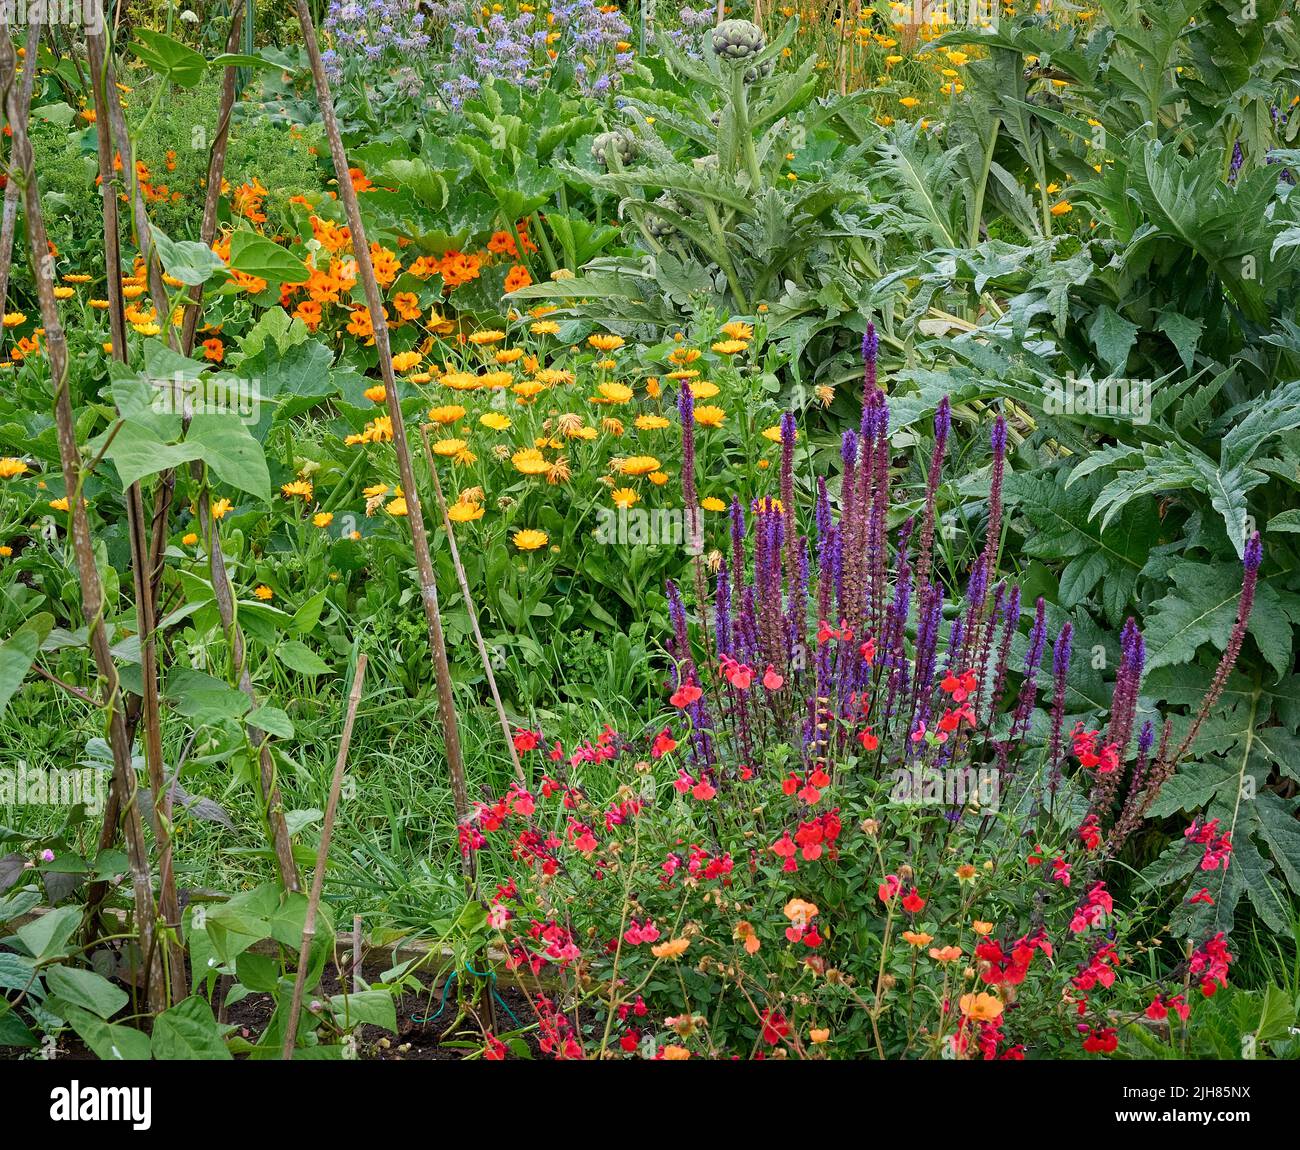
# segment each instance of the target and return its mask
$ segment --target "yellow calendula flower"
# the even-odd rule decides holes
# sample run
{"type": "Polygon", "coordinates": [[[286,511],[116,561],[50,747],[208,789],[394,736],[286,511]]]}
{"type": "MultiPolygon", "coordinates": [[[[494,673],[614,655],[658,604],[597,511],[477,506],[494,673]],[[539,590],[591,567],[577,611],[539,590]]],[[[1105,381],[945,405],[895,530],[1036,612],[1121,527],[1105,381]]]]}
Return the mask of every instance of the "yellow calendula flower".
{"type": "Polygon", "coordinates": [[[747,349],[749,345],[745,340],[735,339],[729,339],[716,342],[711,345],[711,349],[716,353],[730,356],[740,353],[747,349]]]}
{"type": "Polygon", "coordinates": [[[557,335],[560,329],[559,324],[553,321],[545,320],[534,322],[530,327],[531,334],[540,336],[545,335],[557,335]]]}
{"type": "Polygon", "coordinates": [[[49,501],[49,506],[52,510],[60,512],[67,512],[69,509],[69,502],[66,496],[49,501]]]}
{"type": "MultiPolygon", "coordinates": [[[[782,443],[782,430],[779,424],[764,429],[760,434],[765,438],[773,442],[778,443],[782,443]]],[[[796,439],[798,434],[796,429],[796,439]]]]}
{"type": "Polygon", "coordinates": [[[537,448],[527,448],[514,453],[511,458],[512,465],[523,475],[540,475],[549,471],[550,465],[537,448]]]}
{"type": "Polygon", "coordinates": [[[621,461],[618,468],[622,474],[635,476],[646,475],[659,470],[661,466],[660,462],[657,458],[650,456],[631,456],[621,461]]]}
{"type": "Polygon", "coordinates": [[[5,313],[2,321],[4,328],[12,328],[20,326],[27,322],[27,317],[24,313],[18,312],[5,313]]]}
{"type": "Polygon", "coordinates": [[[381,384],[368,387],[364,393],[365,397],[372,402],[377,403],[383,403],[386,399],[386,388],[381,384]]]}
{"type": "Polygon", "coordinates": [[[28,464],[20,459],[12,457],[0,458],[0,479],[11,479],[26,473],[29,469],[28,464]]]}
{"type": "Polygon", "coordinates": [[[421,363],[423,357],[416,351],[406,351],[394,355],[392,361],[394,370],[400,373],[404,373],[413,369],[421,363]]]}
{"type": "Polygon", "coordinates": [[[608,333],[596,333],[589,336],[587,342],[593,349],[607,352],[616,350],[624,346],[625,341],[622,337],[608,333]]]}
{"type": "Polygon", "coordinates": [[[182,537],[182,544],[186,546],[193,546],[198,543],[199,537],[197,533],[189,532],[182,537]]]}
{"type": "Polygon", "coordinates": [[[470,343],[479,346],[484,346],[499,342],[506,338],[505,332],[495,329],[489,329],[473,333],[468,338],[470,343]]]}
{"type": "Polygon", "coordinates": [[[517,549],[524,551],[531,551],[539,549],[548,543],[549,537],[546,532],[533,529],[524,529],[514,533],[512,540],[517,549]]]}
{"type": "Polygon", "coordinates": [[[512,421],[508,416],[497,412],[487,412],[479,417],[479,423],[495,431],[502,431],[511,427],[512,421]]]}
{"type": "Polygon", "coordinates": [[[721,512],[727,510],[727,505],[722,499],[712,496],[704,498],[701,502],[701,506],[703,510],[714,512],[721,512]]]}
{"type": "Polygon", "coordinates": [[[474,521],[483,517],[484,509],[480,503],[472,502],[462,502],[458,501],[448,508],[448,518],[453,522],[461,523],[474,521]]]}
{"type": "Polygon", "coordinates": [[[428,412],[428,417],[431,422],[446,425],[457,422],[465,416],[467,410],[461,405],[444,405],[432,408],[428,412]]]}
{"type": "Polygon", "coordinates": [[[280,486],[284,498],[289,499],[297,497],[306,500],[312,499],[313,487],[310,481],[304,480],[296,480],[280,486]]]}
{"type": "Polygon", "coordinates": [[[746,341],[753,338],[753,329],[751,325],[740,321],[732,321],[722,326],[720,330],[731,339],[746,341]]]}
{"type": "Polygon", "coordinates": [[[920,101],[917,97],[911,96],[908,96],[900,98],[899,103],[906,108],[911,109],[919,105],[920,101]]]}
{"type": "Polygon", "coordinates": [[[671,421],[665,417],[647,414],[638,416],[634,422],[634,426],[639,430],[645,431],[662,430],[671,426],[671,421]]]}
{"type": "Polygon", "coordinates": [[[599,393],[599,397],[592,397],[592,401],[614,404],[623,404],[631,401],[634,394],[633,389],[625,384],[609,381],[598,384],[597,390],[599,393]]]}
{"type": "Polygon", "coordinates": [[[363,489],[363,496],[367,499],[381,498],[387,495],[390,489],[387,484],[377,484],[363,489]]]}
{"type": "Polygon", "coordinates": [[[312,519],[313,525],[319,528],[323,528],[327,527],[332,523],[334,516],[332,512],[323,512],[325,511],[314,514],[312,519]]]}
{"type": "Polygon", "coordinates": [[[523,357],[525,353],[523,349],[517,348],[504,349],[496,353],[494,358],[496,363],[503,364],[510,364],[516,362],[523,357]]]}
{"type": "Polygon", "coordinates": [[[669,481],[669,477],[664,471],[655,471],[650,473],[647,477],[652,484],[656,486],[663,486],[669,481]]]}
{"type": "Polygon", "coordinates": [[[58,300],[65,300],[75,296],[75,289],[61,286],[53,289],[54,298],[58,300]]]}
{"type": "Polygon", "coordinates": [[[640,497],[634,489],[625,487],[614,489],[611,493],[611,498],[614,504],[619,508],[628,509],[635,505],[639,501],[640,497]]]}
{"type": "Polygon", "coordinates": [[[453,457],[458,455],[468,447],[466,440],[455,438],[447,438],[436,442],[431,446],[434,454],[443,457],[453,457]]]}
{"type": "Polygon", "coordinates": [[[719,394],[719,387],[708,380],[691,380],[687,385],[690,389],[693,397],[697,400],[711,399],[719,394]]]}
{"type": "Polygon", "coordinates": [[[265,584],[261,584],[254,588],[253,594],[258,600],[265,601],[271,600],[274,596],[273,590],[265,584]]]}
{"type": "Polygon", "coordinates": [[[725,418],[725,411],[720,407],[709,405],[704,405],[695,408],[694,413],[695,421],[702,426],[713,428],[721,427],[725,418]]]}
{"type": "Polygon", "coordinates": [[[547,386],[555,386],[574,383],[575,377],[572,372],[566,370],[553,368],[547,368],[536,371],[534,377],[539,382],[547,386]]]}
{"type": "Polygon", "coordinates": [[[212,517],[217,520],[221,519],[234,508],[232,504],[228,499],[222,498],[213,502],[210,508],[212,517]]]}
{"type": "Polygon", "coordinates": [[[537,379],[520,381],[510,389],[517,397],[517,402],[525,404],[535,400],[537,396],[549,389],[547,385],[537,379]]]}
{"type": "Polygon", "coordinates": [[[80,284],[85,284],[92,282],[92,276],[82,273],[67,273],[61,277],[65,283],[80,284]]]}
{"type": "Polygon", "coordinates": [[[1059,217],[1072,212],[1073,208],[1071,203],[1063,200],[1053,204],[1049,210],[1051,215],[1055,217],[1059,217]]]}

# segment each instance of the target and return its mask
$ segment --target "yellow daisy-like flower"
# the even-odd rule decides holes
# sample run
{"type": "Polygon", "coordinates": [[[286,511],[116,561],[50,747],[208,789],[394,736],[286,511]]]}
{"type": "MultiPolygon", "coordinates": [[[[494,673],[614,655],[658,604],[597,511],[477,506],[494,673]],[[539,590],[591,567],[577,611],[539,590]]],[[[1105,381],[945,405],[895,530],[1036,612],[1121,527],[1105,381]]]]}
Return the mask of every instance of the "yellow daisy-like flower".
{"type": "MultiPolygon", "coordinates": [[[[761,433],[763,437],[773,442],[778,443],[782,443],[782,432],[780,424],[765,428],[761,433]]],[[[795,437],[797,441],[798,433],[796,428],[795,437]]]]}
{"type": "Polygon", "coordinates": [[[919,105],[920,101],[919,99],[913,96],[908,96],[900,98],[899,103],[906,108],[911,109],[919,105]]]}
{"type": "Polygon", "coordinates": [[[428,417],[431,422],[445,425],[454,423],[465,417],[466,409],[461,405],[445,405],[432,408],[428,411],[428,417]]]}
{"type": "Polygon", "coordinates": [[[615,489],[611,493],[612,500],[617,507],[625,509],[631,508],[638,502],[640,498],[637,492],[633,489],[624,487],[615,489]]]}
{"type": "Polygon", "coordinates": [[[725,355],[734,355],[747,349],[749,345],[747,341],[736,339],[730,339],[713,343],[711,347],[714,352],[725,355]]]}
{"type": "Polygon", "coordinates": [[[197,533],[189,532],[182,537],[182,544],[186,546],[192,546],[198,543],[199,537],[197,533]]]}
{"type": "Polygon", "coordinates": [[[503,364],[510,364],[516,362],[523,357],[525,353],[523,349],[517,348],[504,349],[496,353],[494,358],[496,363],[503,364]]]}
{"type": "Polygon", "coordinates": [[[434,454],[443,457],[455,457],[465,450],[468,445],[465,440],[457,438],[447,438],[436,442],[431,446],[434,454]]]}
{"type": "Polygon", "coordinates": [[[313,525],[319,528],[323,528],[327,527],[332,523],[334,516],[332,512],[327,512],[323,511],[315,514],[312,519],[313,525]]]}
{"type": "Polygon", "coordinates": [[[652,456],[631,456],[621,461],[617,469],[623,474],[635,476],[646,475],[659,470],[661,466],[660,461],[652,456]]]}
{"type": "Polygon", "coordinates": [[[233,509],[233,505],[228,499],[222,498],[212,503],[210,508],[212,517],[217,520],[221,519],[233,509]]]}
{"type": "Polygon", "coordinates": [[[399,495],[390,501],[386,506],[386,511],[391,515],[395,517],[407,516],[408,512],[407,502],[404,497],[399,495]]]}
{"type": "Polygon", "coordinates": [[[652,484],[656,486],[663,486],[669,481],[669,477],[664,471],[655,471],[650,473],[647,477],[652,484]]]}
{"type": "Polygon", "coordinates": [[[1071,202],[1062,200],[1052,205],[1050,209],[1050,214],[1055,217],[1059,217],[1072,212],[1073,208],[1071,202]]]}
{"type": "Polygon", "coordinates": [[[106,299],[92,298],[87,302],[91,308],[96,310],[107,311],[110,306],[110,302],[106,299]]]}
{"type": "Polygon", "coordinates": [[[546,532],[533,529],[524,529],[514,533],[512,539],[516,548],[522,551],[534,551],[544,546],[549,542],[549,537],[546,532]]]}
{"type": "Polygon", "coordinates": [[[284,498],[289,499],[297,497],[306,500],[311,499],[313,492],[313,487],[310,481],[304,480],[296,480],[282,485],[281,490],[284,498]]]}
{"type": "Polygon", "coordinates": [[[69,502],[66,496],[49,501],[49,506],[52,510],[60,512],[67,512],[69,509],[69,502]]]}
{"type": "Polygon", "coordinates": [[[471,334],[468,338],[470,343],[480,346],[484,346],[499,342],[505,338],[505,332],[495,329],[488,329],[471,334]]]}
{"type": "Polygon", "coordinates": [[[722,499],[712,496],[704,498],[701,502],[701,507],[705,510],[713,512],[721,512],[727,510],[727,505],[722,499]]]}
{"type": "Polygon", "coordinates": [[[548,389],[546,384],[534,379],[522,381],[514,385],[511,390],[518,398],[517,402],[526,403],[535,400],[538,395],[548,389]]]}
{"type": "Polygon", "coordinates": [[[68,287],[54,287],[53,292],[55,299],[62,300],[72,298],[75,294],[75,289],[68,287]]]}
{"type": "Polygon", "coordinates": [[[557,335],[560,329],[559,324],[553,321],[543,320],[534,323],[529,327],[532,334],[540,336],[545,335],[557,335]]]}
{"type": "Polygon", "coordinates": [[[592,397],[592,402],[601,402],[613,404],[623,404],[631,401],[634,395],[633,389],[625,384],[608,381],[598,384],[599,397],[592,397]]]}
{"type": "Polygon", "coordinates": [[[386,399],[386,389],[384,385],[380,384],[367,388],[364,393],[365,397],[372,402],[377,403],[383,403],[386,399]]]}
{"type": "Polygon", "coordinates": [[[634,425],[638,430],[649,431],[666,429],[671,426],[671,421],[663,416],[646,414],[639,416],[634,420],[634,425]]]}
{"type": "Polygon", "coordinates": [[[274,596],[274,592],[269,586],[262,584],[256,587],[253,591],[253,595],[259,600],[264,601],[270,601],[274,596]]]}
{"type": "Polygon", "coordinates": [[[134,331],[138,334],[148,337],[158,335],[162,329],[155,323],[141,323],[132,325],[134,331]]]}
{"type": "Polygon", "coordinates": [[[527,448],[517,452],[511,457],[511,461],[516,470],[525,475],[540,475],[549,471],[550,465],[537,448],[527,448]]]}
{"type": "Polygon", "coordinates": [[[387,484],[377,484],[363,489],[363,496],[367,499],[381,498],[387,495],[390,489],[387,484]]]}
{"type": "Polygon", "coordinates": [[[448,372],[442,376],[442,383],[453,390],[473,390],[483,386],[481,378],[471,373],[463,372],[448,372]]]}
{"type": "Polygon", "coordinates": [[[553,386],[573,383],[575,379],[574,373],[566,370],[553,368],[546,368],[536,372],[534,378],[539,382],[548,386],[553,386]]]}
{"type": "Polygon", "coordinates": [[[4,328],[13,328],[21,325],[27,322],[27,316],[23,313],[19,312],[5,313],[2,321],[4,328]]]}
{"type": "Polygon", "coordinates": [[[715,397],[719,394],[719,388],[711,382],[703,380],[691,380],[687,384],[694,399],[703,400],[715,397]]]}
{"type": "Polygon", "coordinates": [[[461,523],[474,521],[483,517],[484,511],[482,504],[458,501],[448,508],[448,518],[453,522],[461,523]]]}
{"type": "Polygon", "coordinates": [[[512,420],[507,416],[501,413],[495,412],[487,412],[479,417],[479,423],[495,431],[502,431],[512,427],[512,420]]]}
{"type": "Polygon", "coordinates": [[[0,478],[9,479],[22,475],[29,470],[28,464],[20,459],[10,457],[0,458],[0,478]]]}
{"type": "Polygon", "coordinates": [[[394,370],[400,373],[404,373],[415,368],[420,364],[423,357],[416,351],[406,351],[393,356],[392,362],[394,370]]]}
{"type": "Polygon", "coordinates": [[[740,321],[732,321],[722,326],[720,330],[731,339],[747,341],[753,338],[753,329],[751,325],[740,321]]]}
{"type": "Polygon", "coordinates": [[[616,350],[624,346],[625,341],[622,337],[608,333],[595,333],[588,337],[587,343],[595,350],[608,352],[616,350]]]}
{"type": "Polygon", "coordinates": [[[695,421],[702,426],[714,428],[722,427],[726,412],[718,406],[705,405],[695,408],[694,413],[695,421]]]}

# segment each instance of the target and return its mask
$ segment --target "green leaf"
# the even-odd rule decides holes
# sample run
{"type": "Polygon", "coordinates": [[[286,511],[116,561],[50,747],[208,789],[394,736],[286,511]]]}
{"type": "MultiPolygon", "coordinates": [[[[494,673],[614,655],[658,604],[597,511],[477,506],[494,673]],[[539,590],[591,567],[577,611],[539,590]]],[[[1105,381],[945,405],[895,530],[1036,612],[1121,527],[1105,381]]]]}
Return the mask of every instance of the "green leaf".
{"type": "Polygon", "coordinates": [[[328,591],[323,589],[305,602],[294,614],[290,626],[292,632],[299,635],[310,633],[316,626],[319,621],[323,608],[327,600],[328,591]]]}
{"type": "Polygon", "coordinates": [[[277,657],[289,668],[307,676],[314,676],[331,673],[331,667],[301,641],[292,640],[280,645],[276,651],[277,657]]]}
{"type": "Polygon", "coordinates": [[[1122,317],[1107,305],[1101,305],[1088,329],[1089,336],[1100,357],[1113,374],[1122,374],[1130,351],[1137,339],[1138,327],[1122,317]]]}
{"type": "Polygon", "coordinates": [[[151,69],[165,79],[182,87],[191,88],[200,82],[207,67],[207,61],[203,56],[183,44],[160,33],[144,28],[135,30],[139,42],[131,44],[131,51],[151,69]]]}
{"type": "Polygon", "coordinates": [[[23,681],[53,623],[53,616],[43,612],[26,621],[18,630],[0,645],[0,716],[4,712],[11,698],[23,681]]]}
{"type": "Polygon", "coordinates": [[[221,680],[190,668],[175,668],[168,675],[163,693],[177,712],[189,719],[196,725],[218,725],[241,718],[251,706],[248,698],[240,691],[221,680]]]}
{"type": "Polygon", "coordinates": [[[198,445],[207,464],[222,481],[265,502],[269,502],[271,495],[270,478],[263,448],[253,437],[248,427],[239,416],[232,414],[197,414],[193,418],[185,441],[187,445],[198,445]]]}
{"type": "Polygon", "coordinates": [[[304,283],[309,277],[309,270],[297,257],[271,240],[250,230],[242,229],[232,232],[230,268],[272,283],[304,283]]]}
{"type": "Polygon", "coordinates": [[[294,727],[286,712],[270,705],[263,705],[247,716],[247,724],[276,737],[288,740],[294,738],[294,727]]]}
{"type": "Polygon", "coordinates": [[[198,995],[193,995],[156,1017],[152,1038],[154,1056],[160,1060],[234,1060],[220,1034],[216,1019],[208,1002],[198,995]]]}
{"type": "Polygon", "coordinates": [[[152,238],[165,271],[186,285],[195,286],[203,284],[216,275],[225,275],[226,269],[224,263],[208,245],[195,241],[172,241],[155,226],[152,231],[152,238]]]}
{"type": "Polygon", "coordinates": [[[14,934],[36,959],[42,961],[67,953],[69,941],[81,923],[81,910],[74,906],[63,906],[50,911],[17,929],[14,934]]]}
{"type": "Polygon", "coordinates": [[[397,1026],[395,1006],[392,993],[387,990],[370,990],[347,995],[334,995],[327,1002],[336,1022],[340,1027],[353,1028],[362,1024],[376,1025],[390,1032],[396,1032],[397,1026]]]}
{"type": "Polygon", "coordinates": [[[64,1001],[86,1009],[106,1020],[123,1008],[129,1000],[127,993],[93,970],[59,965],[54,965],[45,970],[45,981],[50,992],[57,995],[64,1001]]]}
{"type": "Polygon", "coordinates": [[[151,429],[129,418],[121,426],[105,453],[115,467],[124,490],[147,476],[177,468],[202,457],[203,449],[202,444],[186,441],[179,443],[167,443],[151,429]]]}
{"type": "Polygon", "coordinates": [[[151,1044],[149,1036],[140,1031],[127,1026],[108,1023],[94,1014],[75,1005],[62,1003],[56,999],[50,1001],[51,1010],[58,1006],[58,1012],[99,1059],[106,1061],[144,1061],[150,1058],[151,1044]]]}

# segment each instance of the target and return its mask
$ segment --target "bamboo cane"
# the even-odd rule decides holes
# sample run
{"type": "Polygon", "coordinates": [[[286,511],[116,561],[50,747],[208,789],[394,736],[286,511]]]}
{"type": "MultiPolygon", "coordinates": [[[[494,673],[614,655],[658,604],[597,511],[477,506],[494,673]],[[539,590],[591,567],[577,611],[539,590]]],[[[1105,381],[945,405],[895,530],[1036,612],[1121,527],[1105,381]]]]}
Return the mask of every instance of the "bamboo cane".
{"type": "Polygon", "coordinates": [[[360,699],[367,662],[367,654],[361,653],[358,657],[330,789],[305,918],[299,957],[289,1014],[285,1028],[282,1054],[283,1060],[292,1060],[307,970],[310,964],[310,950],[315,936],[317,913],[322,893],[329,848],[355,719],[360,699]]]}
{"type": "Polygon", "coordinates": [[[479,626],[478,617],[471,594],[440,484],[427,432],[427,426],[422,425],[420,429],[424,450],[452,559],[484,670],[516,776],[522,785],[526,780],[495,679],[489,655],[479,626]]]}
{"type": "MultiPolygon", "coordinates": [[[[294,0],[316,88],[320,110],[338,184],[338,193],[347,214],[353,249],[372,324],[381,373],[386,393],[386,405],[393,429],[393,443],[407,507],[420,592],[426,616],[444,736],[444,743],[457,820],[462,823],[469,817],[468,795],[450,672],[440,616],[436,582],[412,460],[399,401],[386,318],[355,189],[352,184],[329,85],[306,0],[294,0]]],[[[472,884],[473,866],[471,854],[461,854],[467,882],[472,884]]]]}
{"type": "MultiPolygon", "coordinates": [[[[0,6],[0,74],[4,79],[4,103],[11,132],[14,178],[21,179],[28,247],[45,333],[45,349],[51,376],[60,460],[69,501],[72,538],[91,653],[104,684],[103,696],[116,787],[121,797],[122,818],[136,911],[138,942],[145,961],[146,995],[151,1011],[165,1010],[165,987],[156,940],[156,913],[149,860],[139,810],[135,800],[135,777],[118,676],[103,623],[104,593],[95,559],[89,520],[81,493],[81,462],[71,398],[67,345],[54,294],[52,264],[35,169],[35,158],[27,131],[27,112],[13,86],[14,54],[8,26],[0,6]]],[[[39,38],[39,22],[32,27],[32,37],[39,38]]]]}

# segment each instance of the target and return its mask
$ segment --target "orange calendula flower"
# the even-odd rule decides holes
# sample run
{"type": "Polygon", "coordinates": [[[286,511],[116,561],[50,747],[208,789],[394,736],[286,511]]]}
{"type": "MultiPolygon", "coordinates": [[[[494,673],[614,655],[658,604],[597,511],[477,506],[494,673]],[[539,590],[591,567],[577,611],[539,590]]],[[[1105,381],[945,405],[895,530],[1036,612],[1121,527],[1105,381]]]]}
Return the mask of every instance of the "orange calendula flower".
{"type": "Polygon", "coordinates": [[[22,475],[29,470],[29,465],[23,460],[12,457],[0,458],[0,479],[11,479],[22,475]]]}
{"type": "Polygon", "coordinates": [[[594,349],[607,352],[616,350],[624,346],[625,341],[622,337],[608,333],[596,333],[589,336],[587,342],[594,349]]]}
{"type": "Polygon", "coordinates": [[[516,470],[525,475],[538,475],[545,474],[551,468],[539,449],[533,448],[527,448],[514,453],[511,457],[511,461],[516,470]]]}
{"type": "Polygon", "coordinates": [[[622,474],[635,476],[646,475],[659,470],[661,466],[660,462],[657,458],[650,456],[632,456],[621,461],[618,468],[622,474]]]}
{"type": "Polygon", "coordinates": [[[532,529],[526,529],[515,532],[512,538],[514,544],[520,551],[533,551],[545,546],[549,540],[547,533],[543,531],[532,529]]]}
{"type": "Polygon", "coordinates": [[[450,506],[447,513],[450,520],[458,523],[471,522],[483,518],[484,510],[480,503],[458,501],[450,506]]]}
{"type": "Polygon", "coordinates": [[[363,393],[368,400],[375,403],[383,403],[386,399],[386,389],[384,385],[378,384],[367,388],[363,393]]]}
{"type": "Polygon", "coordinates": [[[749,345],[747,341],[736,339],[730,339],[715,342],[710,346],[714,352],[725,355],[735,355],[747,349],[749,345]]]}
{"type": "Polygon", "coordinates": [[[324,528],[329,526],[332,522],[334,517],[332,512],[317,512],[312,519],[313,525],[319,528],[324,528]]]}
{"type": "Polygon", "coordinates": [[[310,481],[304,480],[296,480],[280,486],[285,499],[300,498],[308,501],[313,495],[313,487],[310,481]]]}
{"type": "Polygon", "coordinates": [[[394,370],[400,373],[408,372],[419,366],[423,357],[417,351],[404,351],[393,356],[392,361],[394,370]]]}
{"type": "Polygon", "coordinates": [[[262,584],[256,587],[253,592],[254,596],[259,600],[264,601],[270,601],[274,596],[274,592],[269,586],[262,584]]]}
{"type": "Polygon", "coordinates": [[[430,422],[446,425],[457,422],[465,417],[466,409],[461,405],[444,405],[432,408],[427,412],[430,422]]]}
{"type": "Polygon", "coordinates": [[[615,489],[611,493],[611,497],[614,504],[618,507],[624,509],[629,509],[639,502],[640,497],[634,489],[624,487],[615,489]]]}
{"type": "Polygon", "coordinates": [[[720,428],[724,422],[726,413],[722,408],[711,405],[704,405],[694,408],[695,421],[703,427],[720,428]]]}

